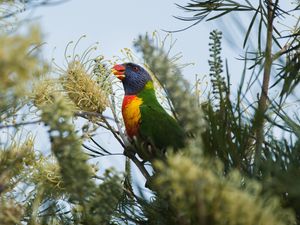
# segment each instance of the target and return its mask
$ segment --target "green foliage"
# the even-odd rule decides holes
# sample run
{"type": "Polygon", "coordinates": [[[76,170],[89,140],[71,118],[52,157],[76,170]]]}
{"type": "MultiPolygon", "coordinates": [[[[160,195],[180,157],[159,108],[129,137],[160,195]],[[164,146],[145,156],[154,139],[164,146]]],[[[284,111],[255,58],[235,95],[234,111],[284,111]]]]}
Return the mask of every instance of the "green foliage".
{"type": "MultiPolygon", "coordinates": [[[[296,168],[300,169],[298,160],[299,154],[298,146],[299,130],[298,120],[290,118],[294,109],[285,109],[285,102],[291,98],[291,94],[298,83],[298,69],[296,65],[299,48],[299,19],[287,36],[281,36],[279,30],[274,24],[275,19],[289,17],[287,13],[280,8],[280,1],[274,1],[272,5],[269,1],[258,1],[257,5],[248,1],[242,4],[231,0],[226,9],[225,5],[230,1],[222,1],[213,8],[209,8],[203,1],[198,1],[188,5],[186,9],[194,13],[210,12],[207,16],[222,11],[221,16],[234,11],[238,11],[245,6],[253,12],[253,16],[245,34],[243,46],[244,48],[250,39],[250,34],[254,29],[258,29],[257,40],[257,44],[254,48],[254,52],[245,52],[244,70],[242,74],[240,86],[235,96],[229,95],[231,93],[229,76],[227,70],[227,86],[212,84],[214,93],[219,95],[214,97],[218,101],[209,101],[203,108],[206,120],[208,123],[207,130],[203,135],[205,153],[221,159],[224,164],[224,169],[226,173],[234,168],[239,169],[244,176],[258,179],[264,191],[279,196],[284,207],[291,207],[296,213],[299,224],[299,212],[298,208],[299,196],[299,185],[294,178],[299,175],[296,168]],[[258,77],[263,69],[263,80],[261,92],[258,102],[252,102],[247,100],[248,93],[255,88],[251,86],[258,77]],[[278,98],[269,95],[269,88],[277,88],[280,94],[278,98]],[[282,131],[286,134],[281,139],[275,134],[282,131]],[[219,94],[224,92],[224,86],[227,93],[224,98],[219,94]],[[271,79],[275,80],[273,86],[269,87],[269,83],[271,79]],[[246,79],[247,71],[251,71],[250,78],[246,79]],[[268,33],[265,42],[262,37],[264,33],[268,33]],[[248,66],[250,60],[254,62],[253,66],[248,66]],[[279,49],[272,47],[273,42],[279,49]],[[261,50],[263,45],[266,51],[261,50]],[[282,45],[283,40],[287,41],[282,45]]],[[[224,80],[224,74],[220,79],[215,78],[215,80],[224,80]]],[[[212,19],[218,19],[213,15],[212,19]]],[[[218,71],[211,67],[212,71],[218,71]]],[[[190,19],[197,19],[196,16],[190,19]]],[[[206,1],[211,3],[214,1],[206,1]]]]}
{"type": "MultiPolygon", "coordinates": [[[[299,84],[300,80],[300,54],[299,50],[295,50],[297,51],[290,53],[292,54],[288,54],[287,58],[286,65],[282,67],[281,71],[280,71],[279,75],[282,79],[284,81],[281,93],[280,92],[281,97],[286,97],[290,95],[294,90],[297,85],[299,84]]],[[[300,45],[300,39],[299,41],[298,45],[299,43],[300,45]]]]}
{"type": "Polygon", "coordinates": [[[1,224],[6,225],[10,225],[21,224],[20,222],[23,214],[22,209],[18,203],[14,202],[13,199],[5,199],[1,198],[0,201],[0,218],[1,224]]]}
{"type": "Polygon", "coordinates": [[[248,224],[294,224],[294,219],[292,212],[281,208],[279,199],[272,197],[272,198],[261,195],[261,187],[258,182],[242,179],[238,171],[232,171],[226,176],[223,175],[223,168],[219,162],[201,160],[196,163],[187,157],[182,155],[175,155],[168,158],[167,165],[159,161],[156,165],[158,168],[159,174],[156,180],[157,185],[162,193],[170,198],[170,202],[177,212],[176,224],[248,224]]]}
{"type": "Polygon", "coordinates": [[[212,88],[213,88],[212,92],[214,95],[217,100],[218,98],[220,102],[224,102],[224,98],[229,97],[225,95],[227,95],[228,89],[225,83],[225,79],[222,75],[223,69],[223,63],[221,57],[221,43],[222,33],[216,30],[215,30],[210,33],[210,38],[213,42],[208,44],[211,46],[209,50],[211,54],[210,55],[211,59],[208,61],[210,68],[210,73],[212,88]]]}
{"type": "Polygon", "coordinates": [[[250,120],[244,114],[243,102],[241,102],[242,94],[240,90],[238,91],[237,98],[238,101],[236,105],[231,101],[229,80],[229,76],[227,76],[227,81],[223,75],[223,63],[221,59],[221,33],[217,31],[213,31],[210,35],[211,42],[210,55],[211,59],[208,61],[210,66],[210,74],[213,96],[209,98],[207,102],[203,106],[204,116],[208,125],[206,130],[203,134],[204,147],[204,153],[211,156],[219,158],[224,164],[225,171],[228,171],[232,168],[236,168],[247,171],[251,166],[251,159],[253,152],[253,145],[254,141],[252,137],[250,120]]]}
{"type": "Polygon", "coordinates": [[[69,110],[73,105],[64,98],[60,96],[55,96],[53,104],[49,104],[41,106],[42,114],[42,119],[50,128],[51,147],[54,154],[57,159],[60,169],[61,178],[63,182],[64,191],[71,197],[67,200],[75,204],[73,212],[73,219],[75,224],[79,223],[90,224],[106,224],[109,222],[116,207],[122,191],[119,186],[120,178],[116,175],[106,174],[104,180],[100,185],[96,185],[92,180],[93,172],[92,167],[86,163],[88,156],[81,149],[81,142],[76,133],[70,119],[73,114],[74,110],[69,110]]]}
{"type": "Polygon", "coordinates": [[[77,137],[73,127],[70,121],[72,115],[71,104],[58,96],[54,98],[54,103],[50,105],[44,105],[42,108],[42,120],[49,125],[50,129],[51,148],[58,161],[64,185],[67,190],[71,195],[72,200],[78,201],[80,199],[84,199],[87,192],[92,186],[91,180],[92,170],[86,163],[88,156],[81,151],[81,141],[77,137]]]}
{"type": "Polygon", "coordinates": [[[74,223],[77,224],[81,223],[94,225],[101,224],[110,224],[114,217],[113,215],[116,213],[117,206],[119,202],[122,195],[122,191],[119,185],[115,185],[120,183],[120,177],[108,171],[105,175],[106,178],[103,183],[93,190],[93,193],[91,193],[91,197],[86,205],[83,213],[78,213],[78,209],[80,212],[80,207],[75,207],[74,212],[74,223]]]}
{"type": "Polygon", "coordinates": [[[8,118],[16,111],[17,111],[22,103],[21,99],[23,100],[24,93],[29,93],[28,84],[35,78],[45,72],[45,67],[39,58],[39,51],[33,49],[37,44],[38,46],[41,42],[40,32],[36,29],[32,29],[26,36],[14,35],[16,36],[10,36],[3,34],[0,37],[0,72],[1,76],[0,91],[0,116],[1,120],[8,118]]]}

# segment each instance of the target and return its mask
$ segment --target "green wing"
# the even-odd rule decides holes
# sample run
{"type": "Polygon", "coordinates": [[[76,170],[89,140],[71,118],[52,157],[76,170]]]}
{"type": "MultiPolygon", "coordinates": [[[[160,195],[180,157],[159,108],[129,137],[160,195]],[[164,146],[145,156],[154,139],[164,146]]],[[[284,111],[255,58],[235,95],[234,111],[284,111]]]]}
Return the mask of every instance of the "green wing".
{"type": "MultiPolygon", "coordinates": [[[[154,145],[161,150],[163,150],[168,147],[173,147],[176,149],[180,148],[184,146],[184,139],[185,135],[182,129],[174,118],[170,116],[158,102],[154,90],[152,81],[148,82],[144,89],[138,95],[138,97],[142,98],[143,102],[140,106],[141,116],[140,124],[139,129],[139,135],[143,141],[148,142],[154,145]]],[[[142,152],[140,155],[144,155],[142,152]]],[[[147,158],[145,157],[142,156],[142,158],[147,158]]]]}
{"type": "Polygon", "coordinates": [[[156,100],[150,104],[142,104],[140,107],[141,113],[141,117],[139,133],[144,140],[148,140],[150,143],[154,143],[157,148],[163,149],[167,147],[173,147],[176,149],[183,147],[184,141],[184,133],[183,131],[175,119],[168,114],[156,100]]]}

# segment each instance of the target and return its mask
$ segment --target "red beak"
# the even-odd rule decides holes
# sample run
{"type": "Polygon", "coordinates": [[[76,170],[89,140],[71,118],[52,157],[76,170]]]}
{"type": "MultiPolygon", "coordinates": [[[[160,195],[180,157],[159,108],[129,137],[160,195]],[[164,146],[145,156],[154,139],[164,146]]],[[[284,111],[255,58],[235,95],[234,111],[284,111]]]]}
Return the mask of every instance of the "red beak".
{"type": "Polygon", "coordinates": [[[116,64],[111,70],[112,72],[118,79],[123,80],[125,78],[125,74],[124,74],[125,72],[125,68],[126,70],[125,66],[124,66],[120,64],[116,64]]]}

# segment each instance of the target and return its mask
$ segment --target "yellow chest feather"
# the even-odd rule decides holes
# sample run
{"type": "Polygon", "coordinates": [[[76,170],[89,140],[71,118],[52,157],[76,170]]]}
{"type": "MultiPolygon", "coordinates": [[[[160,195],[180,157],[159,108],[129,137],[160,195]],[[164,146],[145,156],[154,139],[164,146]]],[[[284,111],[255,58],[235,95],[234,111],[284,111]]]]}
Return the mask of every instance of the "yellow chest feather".
{"type": "Polygon", "coordinates": [[[133,136],[137,135],[140,122],[141,118],[140,106],[143,102],[142,99],[136,96],[125,96],[123,101],[122,108],[122,113],[126,129],[126,131],[129,137],[133,137],[133,136]]]}

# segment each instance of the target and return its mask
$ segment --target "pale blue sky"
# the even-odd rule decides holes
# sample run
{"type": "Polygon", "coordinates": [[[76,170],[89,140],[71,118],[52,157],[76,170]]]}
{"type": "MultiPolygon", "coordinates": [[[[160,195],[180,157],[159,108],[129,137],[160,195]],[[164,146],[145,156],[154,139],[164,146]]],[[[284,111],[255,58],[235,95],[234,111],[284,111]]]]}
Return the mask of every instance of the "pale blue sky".
{"type": "MultiPolygon", "coordinates": [[[[87,39],[79,45],[84,48],[94,42],[100,42],[100,47],[99,53],[109,57],[116,55],[120,55],[120,49],[132,47],[132,41],[140,34],[144,34],[150,32],[163,30],[177,30],[192,24],[173,18],[173,16],[186,16],[191,15],[178,8],[175,3],[184,5],[190,1],[186,0],[116,0],[112,1],[106,0],[70,0],[63,4],[52,7],[41,7],[36,10],[35,16],[40,16],[40,22],[46,43],[45,49],[46,55],[51,58],[54,47],[58,48],[53,55],[58,61],[62,61],[63,50],[69,41],[76,41],[81,35],[87,35],[87,39]]],[[[243,63],[234,59],[242,53],[242,45],[243,37],[237,24],[237,22],[247,25],[251,18],[244,13],[242,15],[234,18],[238,20],[235,20],[227,15],[223,21],[211,22],[204,22],[183,32],[176,33],[172,34],[177,41],[173,53],[182,52],[184,56],[182,62],[195,63],[195,65],[185,69],[185,77],[191,81],[193,80],[196,73],[201,75],[208,74],[208,53],[209,32],[215,29],[222,29],[226,27],[227,33],[223,38],[228,42],[223,42],[223,56],[229,60],[229,65],[233,74],[241,74],[243,63]]],[[[289,1],[280,1],[282,6],[286,7],[289,1]]],[[[236,84],[239,80],[237,76],[233,81],[236,84]]]]}
{"type": "MultiPolygon", "coordinates": [[[[63,4],[53,7],[43,7],[38,9],[35,15],[42,15],[40,20],[47,44],[46,49],[50,54],[55,46],[58,52],[54,54],[55,58],[60,57],[61,50],[64,50],[66,43],[72,40],[76,40],[83,34],[87,35],[86,40],[82,42],[82,45],[86,44],[86,46],[97,41],[100,43],[100,50],[102,54],[108,57],[119,54],[121,49],[125,47],[132,47],[132,41],[140,34],[162,29],[170,30],[174,30],[182,28],[188,25],[188,23],[184,23],[172,17],[172,15],[186,15],[174,5],[174,0],[153,1],[137,0],[123,0],[111,1],[89,0],[72,0],[63,4]]],[[[207,67],[208,44],[208,32],[215,28],[201,25],[184,32],[173,34],[177,41],[174,52],[181,51],[183,52],[185,62],[192,62],[196,63],[195,68],[190,69],[192,77],[196,73],[204,73],[208,71],[202,68],[207,67]]],[[[177,2],[187,2],[178,0],[177,2]]]]}

